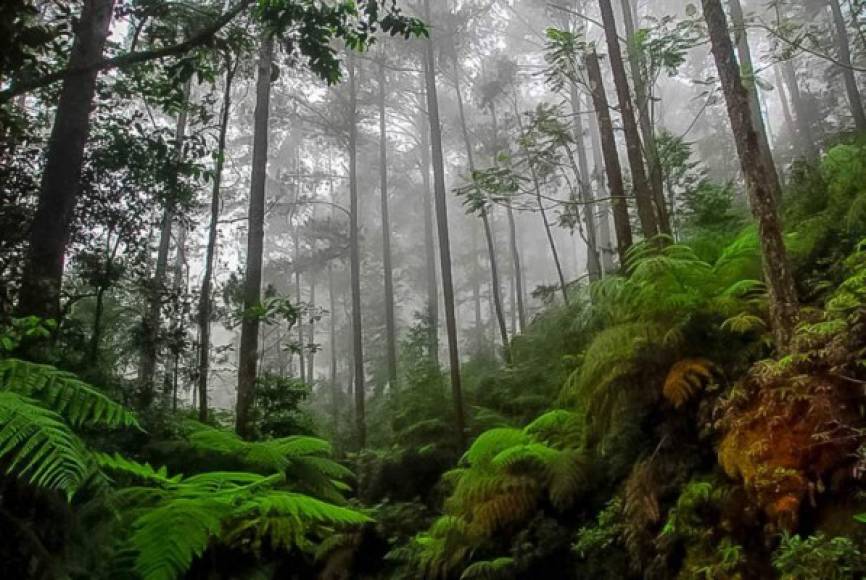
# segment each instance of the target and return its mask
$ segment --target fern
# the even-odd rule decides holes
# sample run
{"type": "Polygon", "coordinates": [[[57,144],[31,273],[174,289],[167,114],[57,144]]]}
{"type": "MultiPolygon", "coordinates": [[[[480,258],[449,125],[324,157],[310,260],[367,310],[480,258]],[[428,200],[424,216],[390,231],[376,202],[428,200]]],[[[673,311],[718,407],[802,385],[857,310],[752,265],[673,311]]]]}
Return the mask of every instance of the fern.
{"type": "Polygon", "coordinates": [[[664,396],[676,407],[680,407],[686,402],[708,381],[712,378],[713,364],[706,359],[697,358],[680,360],[671,367],[665,380],[662,391],[664,396]]]}
{"type": "Polygon", "coordinates": [[[2,359],[0,363],[0,390],[14,392],[37,400],[43,405],[60,414],[74,427],[138,427],[137,420],[133,414],[72,374],[47,365],[37,364],[16,359],[2,359]]]}
{"type": "Polygon", "coordinates": [[[510,557],[501,557],[493,560],[480,561],[472,564],[465,569],[460,577],[461,580],[475,580],[479,579],[488,580],[500,580],[514,577],[515,560],[510,557]]]}
{"type": "Polygon", "coordinates": [[[87,452],[83,444],[64,422],[62,417],[53,411],[40,407],[36,401],[14,392],[0,390],[0,456],[7,464],[5,469],[7,473],[26,480],[36,486],[64,491],[69,497],[82,485],[89,471],[87,452]]]}

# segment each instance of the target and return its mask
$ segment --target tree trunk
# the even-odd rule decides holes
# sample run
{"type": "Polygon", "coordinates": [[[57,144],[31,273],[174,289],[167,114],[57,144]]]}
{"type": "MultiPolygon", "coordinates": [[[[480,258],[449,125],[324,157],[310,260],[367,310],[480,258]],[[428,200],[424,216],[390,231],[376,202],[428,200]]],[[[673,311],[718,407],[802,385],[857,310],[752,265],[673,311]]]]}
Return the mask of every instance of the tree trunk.
{"type": "MultiPolygon", "coordinates": [[[[24,264],[22,283],[19,295],[18,314],[22,316],[34,315],[43,318],[57,318],[60,314],[60,295],[69,230],[79,193],[84,153],[90,130],[90,114],[95,94],[98,69],[85,73],[68,76],[63,83],[48,144],[44,169],[40,186],[38,205],[30,230],[28,248],[24,264]]],[[[113,11],[113,0],[86,0],[75,29],[76,33],[66,70],[88,67],[101,60],[113,11]]]]}
{"type": "Polygon", "coordinates": [[[762,111],[752,58],[744,16],[740,0],[729,0],[728,4],[730,11],[736,48],[742,76],[747,76],[745,87],[748,92],[752,123],[757,131],[761,153],[766,157],[766,165],[775,170],[776,166],[770,145],[762,111]]]}
{"type": "Polygon", "coordinates": [[[478,241],[477,231],[473,226],[471,234],[471,250],[472,268],[471,272],[472,296],[474,311],[474,319],[476,342],[476,350],[478,354],[485,353],[482,309],[480,283],[481,274],[477,256],[478,256],[478,241]]]}
{"type": "Polygon", "coordinates": [[[842,11],[839,0],[827,0],[831,10],[832,20],[836,31],[837,59],[840,64],[839,69],[844,81],[848,101],[855,124],[856,130],[861,133],[866,132],[866,116],[854,72],[851,66],[851,52],[849,38],[845,20],[842,11]]]}
{"type": "Polygon", "coordinates": [[[784,352],[788,349],[798,317],[798,301],[794,282],[788,261],[776,202],[781,196],[779,181],[775,169],[766,165],[767,159],[761,154],[758,133],[753,123],[750,110],[748,93],[741,80],[739,67],[735,57],[724,11],[720,0],[702,0],[704,15],[708,28],[714,57],[725,96],[726,103],[749,195],[752,211],[758,223],[764,270],[769,295],[772,329],[779,349],[784,352]]]}
{"type": "MultiPolygon", "coordinates": [[[[598,202],[598,242],[603,272],[607,274],[615,271],[613,242],[611,237],[610,222],[611,205],[609,201],[598,202]]],[[[598,118],[596,114],[589,114],[589,123],[590,140],[593,154],[593,173],[598,185],[598,190],[602,198],[609,197],[603,175],[604,169],[604,163],[600,141],[600,135],[598,123],[598,118]]],[[[592,95],[588,94],[586,98],[588,112],[593,110],[592,95]]]]}
{"type": "MultiPolygon", "coordinates": [[[[426,50],[425,69],[426,88],[431,141],[435,192],[435,204],[442,276],[443,293],[446,321],[452,394],[455,411],[455,424],[458,434],[458,441],[461,447],[465,447],[467,438],[458,346],[454,294],[451,266],[451,257],[441,129],[436,81],[436,66],[434,46],[432,38],[428,37],[424,42],[426,50]]],[[[425,0],[425,17],[430,22],[430,0],[425,0]]]]}
{"type": "Polygon", "coordinates": [[[217,245],[221,202],[221,186],[224,164],[228,125],[230,114],[232,85],[237,66],[226,58],[226,74],[220,120],[219,133],[210,208],[210,221],[198,313],[199,335],[200,345],[197,378],[198,410],[199,421],[205,423],[208,418],[208,400],[207,395],[210,361],[210,346],[212,303],[211,297],[212,289],[213,269],[217,245]]]}
{"type": "Polygon", "coordinates": [[[635,199],[644,237],[648,239],[655,237],[660,233],[653,194],[645,172],[641,140],[633,108],[632,99],[620,48],[615,19],[610,0],[599,0],[599,2],[608,50],[608,54],[618,97],[620,114],[622,119],[635,199]]]}
{"type": "Polygon", "coordinates": [[[775,82],[778,90],[779,98],[789,136],[797,147],[798,135],[797,127],[793,119],[786,92],[785,85],[779,70],[779,64],[773,66],[775,82]]]}
{"type": "Polygon", "coordinates": [[[379,111],[380,147],[380,187],[384,280],[386,336],[386,352],[388,377],[391,388],[395,388],[398,380],[397,369],[397,348],[392,257],[391,246],[391,231],[388,192],[386,91],[385,63],[381,61],[379,68],[379,111]]]}
{"type": "Polygon", "coordinates": [[[333,270],[333,266],[330,262],[327,269],[328,273],[329,324],[330,367],[329,378],[331,390],[333,430],[336,435],[339,425],[339,387],[337,383],[337,374],[338,366],[336,342],[336,302],[335,283],[333,270]]]}
{"type": "Polygon", "coordinates": [[[357,158],[358,128],[356,71],[354,54],[350,53],[349,57],[350,121],[349,139],[350,173],[350,255],[353,347],[354,374],[355,415],[357,444],[361,450],[366,446],[365,385],[362,320],[360,235],[359,222],[360,217],[357,166],[357,158]]]}
{"type": "MultiPolygon", "coordinates": [[[[501,296],[501,289],[495,247],[495,243],[487,209],[485,207],[480,216],[482,221],[490,267],[494,309],[503,346],[503,352],[506,363],[511,362],[509,342],[501,296]]],[[[454,71],[455,77],[455,89],[457,98],[459,118],[467,156],[467,161],[471,179],[474,181],[476,168],[475,166],[473,149],[466,122],[460,79],[460,71],[455,63],[454,71]]],[[[496,117],[494,108],[493,116],[494,122],[494,159],[497,153],[495,121],[496,117]]]]}
{"type": "MultiPolygon", "coordinates": [[[[138,372],[139,404],[143,407],[149,406],[153,399],[154,381],[160,351],[159,334],[161,325],[162,305],[174,219],[175,205],[173,200],[169,199],[163,211],[160,227],[160,235],[154,274],[148,285],[147,304],[142,326],[142,350],[138,372]]],[[[189,80],[184,88],[184,106],[177,119],[175,135],[176,145],[176,155],[180,158],[186,133],[187,119],[187,105],[191,86],[189,80]]]]}
{"type": "Polygon", "coordinates": [[[236,430],[239,435],[246,438],[252,435],[253,426],[251,422],[256,393],[257,361],[260,322],[258,318],[246,315],[261,302],[266,186],[267,179],[269,110],[273,52],[273,40],[266,32],[259,51],[257,76],[256,103],[254,122],[253,155],[251,173],[251,183],[248,218],[248,232],[244,294],[244,317],[242,322],[240,346],[236,414],[236,430]]]}
{"type": "MultiPolygon", "coordinates": [[[[548,216],[543,201],[540,181],[535,166],[535,160],[528,149],[524,149],[527,159],[534,191],[536,195],[537,206],[541,215],[544,228],[560,284],[560,288],[565,304],[569,304],[568,290],[566,280],[548,216]]],[[[514,110],[518,125],[521,134],[524,134],[524,127],[521,117],[516,96],[514,102],[514,110]]]]}
{"type": "Polygon", "coordinates": [[[626,253],[633,243],[631,227],[626,200],[623,179],[611,117],[597,54],[594,50],[586,54],[586,62],[587,72],[598,123],[599,133],[613,212],[614,224],[620,265],[624,267],[626,263],[626,253]]]}
{"type": "MultiPolygon", "coordinates": [[[[294,252],[294,260],[295,264],[294,269],[295,302],[298,307],[302,307],[303,301],[301,287],[301,273],[298,267],[300,260],[300,224],[296,224],[294,228],[293,238],[294,252]]],[[[299,374],[299,378],[302,383],[306,383],[307,379],[306,366],[304,356],[304,321],[302,314],[296,322],[297,328],[299,374]]],[[[297,193],[296,200],[300,198],[300,187],[297,193]]],[[[300,166],[298,163],[298,174],[300,174],[300,166]]]]}
{"type": "MultiPolygon", "coordinates": [[[[439,365],[439,309],[438,286],[436,264],[436,242],[434,230],[433,194],[430,177],[431,169],[431,150],[429,121],[426,114],[420,119],[421,135],[421,164],[423,188],[424,245],[425,257],[425,276],[427,288],[427,313],[429,328],[429,348],[431,357],[435,364],[439,365]]],[[[423,112],[426,108],[425,97],[419,93],[419,106],[423,112]]],[[[426,77],[424,90],[426,95],[426,77]]]]}
{"type": "Polygon", "coordinates": [[[781,63],[783,77],[787,86],[797,125],[797,134],[801,153],[805,158],[811,162],[817,161],[819,155],[815,144],[812,138],[812,133],[808,115],[803,102],[799,88],[795,69],[792,60],[786,60],[781,63]]]}
{"type": "Polygon", "coordinates": [[[88,357],[91,366],[95,367],[98,363],[99,351],[102,333],[102,323],[104,312],[104,295],[107,289],[105,286],[100,286],[97,290],[95,301],[95,309],[88,357]]]}
{"type": "MultiPolygon", "coordinates": [[[[513,206],[510,199],[507,204],[507,215],[509,227],[509,239],[514,276],[516,282],[516,286],[515,290],[516,294],[518,318],[521,330],[525,328],[526,320],[524,300],[523,300],[522,275],[518,242],[513,206]]],[[[491,109],[494,137],[494,164],[497,164],[497,160],[499,153],[499,135],[497,117],[495,103],[492,103],[491,109]]],[[[461,122],[464,128],[465,137],[468,145],[468,132],[466,128],[465,118],[461,118],[461,122]]],[[[455,69],[455,74],[459,76],[459,71],[455,69]]],[[[461,115],[463,115],[462,106],[461,102],[461,115]]],[[[458,97],[460,89],[458,84],[458,97]]]]}
{"type": "Polygon", "coordinates": [[[572,83],[570,96],[574,120],[574,135],[579,173],[575,176],[578,181],[579,200],[583,205],[582,210],[586,231],[587,261],[586,266],[590,281],[594,281],[600,279],[602,272],[602,268],[598,250],[595,216],[596,210],[594,195],[592,190],[585,146],[584,132],[581,105],[577,85],[572,83]]]}
{"type": "Polygon", "coordinates": [[[650,106],[652,90],[648,86],[643,74],[645,64],[640,52],[631,48],[636,33],[634,20],[632,0],[621,0],[624,25],[629,48],[627,52],[633,83],[638,112],[638,120],[644,148],[649,176],[649,185],[651,189],[660,233],[671,235],[670,219],[664,193],[663,176],[655,134],[653,119],[650,106]]]}
{"type": "MultiPolygon", "coordinates": [[[[316,349],[315,345],[316,335],[316,322],[315,317],[311,316],[308,324],[307,353],[307,365],[306,369],[308,382],[311,386],[315,384],[315,359],[316,349]]],[[[316,272],[311,271],[309,274],[309,298],[311,307],[316,308],[316,301],[317,279],[316,272]]]]}

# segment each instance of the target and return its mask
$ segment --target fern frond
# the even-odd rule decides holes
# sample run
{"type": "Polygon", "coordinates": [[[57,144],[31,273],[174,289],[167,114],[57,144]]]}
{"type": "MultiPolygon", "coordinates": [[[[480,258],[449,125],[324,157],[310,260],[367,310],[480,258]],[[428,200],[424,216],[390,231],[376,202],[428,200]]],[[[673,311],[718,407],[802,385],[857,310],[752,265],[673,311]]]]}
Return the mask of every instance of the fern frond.
{"type": "Polygon", "coordinates": [[[95,426],[112,428],[121,427],[139,427],[135,416],[121,405],[113,401],[97,390],[80,380],[73,374],[59,370],[52,366],[33,363],[15,359],[2,359],[0,363],[0,390],[14,392],[36,400],[61,415],[73,426],[95,426]]]}
{"type": "Polygon", "coordinates": [[[116,453],[112,455],[97,452],[92,455],[98,466],[105,470],[144,482],[156,484],[162,486],[173,487],[182,481],[182,475],[169,476],[165,465],[156,470],[148,463],[139,463],[116,453]]]}
{"type": "Polygon", "coordinates": [[[665,380],[662,391],[665,398],[678,408],[691,398],[712,376],[714,366],[711,361],[700,358],[691,358],[678,361],[670,369],[665,380]]]}
{"type": "Polygon", "coordinates": [[[583,423],[582,418],[579,414],[562,409],[556,409],[539,416],[524,428],[524,432],[534,440],[543,443],[552,445],[559,448],[576,447],[581,444],[583,436],[583,423]]]}
{"type": "Polygon", "coordinates": [[[493,560],[488,560],[476,562],[468,566],[464,571],[460,577],[461,580],[502,580],[514,577],[515,569],[515,562],[513,558],[509,557],[501,557],[493,560]]]}
{"type": "Polygon", "coordinates": [[[529,442],[529,438],[522,430],[510,428],[496,428],[482,433],[473,443],[464,455],[462,460],[471,465],[479,465],[487,463],[491,460],[500,452],[504,449],[529,442]]]}
{"type": "Polygon", "coordinates": [[[88,473],[88,455],[83,444],[57,413],[42,407],[36,401],[14,392],[0,390],[0,458],[7,462],[6,472],[40,487],[64,491],[69,497],[81,486],[88,473]]]}

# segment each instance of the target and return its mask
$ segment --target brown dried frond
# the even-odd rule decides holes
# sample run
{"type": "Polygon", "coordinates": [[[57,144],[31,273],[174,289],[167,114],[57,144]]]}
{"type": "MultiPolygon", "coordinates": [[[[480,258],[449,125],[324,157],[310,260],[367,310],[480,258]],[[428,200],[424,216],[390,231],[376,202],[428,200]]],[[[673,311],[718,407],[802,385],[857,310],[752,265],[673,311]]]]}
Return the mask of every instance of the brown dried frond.
{"type": "Polygon", "coordinates": [[[662,391],[665,398],[678,408],[686,402],[712,378],[714,366],[711,361],[701,358],[688,358],[676,362],[670,369],[665,380],[662,391]]]}

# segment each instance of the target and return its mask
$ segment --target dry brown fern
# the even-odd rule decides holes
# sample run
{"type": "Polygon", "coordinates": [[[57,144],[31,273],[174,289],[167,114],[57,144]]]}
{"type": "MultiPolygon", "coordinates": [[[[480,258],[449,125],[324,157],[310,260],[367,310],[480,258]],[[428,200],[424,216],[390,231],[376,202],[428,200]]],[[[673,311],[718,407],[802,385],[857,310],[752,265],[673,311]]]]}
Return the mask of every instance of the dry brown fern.
{"type": "Polygon", "coordinates": [[[695,393],[711,380],[715,368],[712,362],[703,358],[688,358],[676,362],[669,370],[664,383],[662,391],[665,398],[678,408],[688,401],[695,393]]]}

